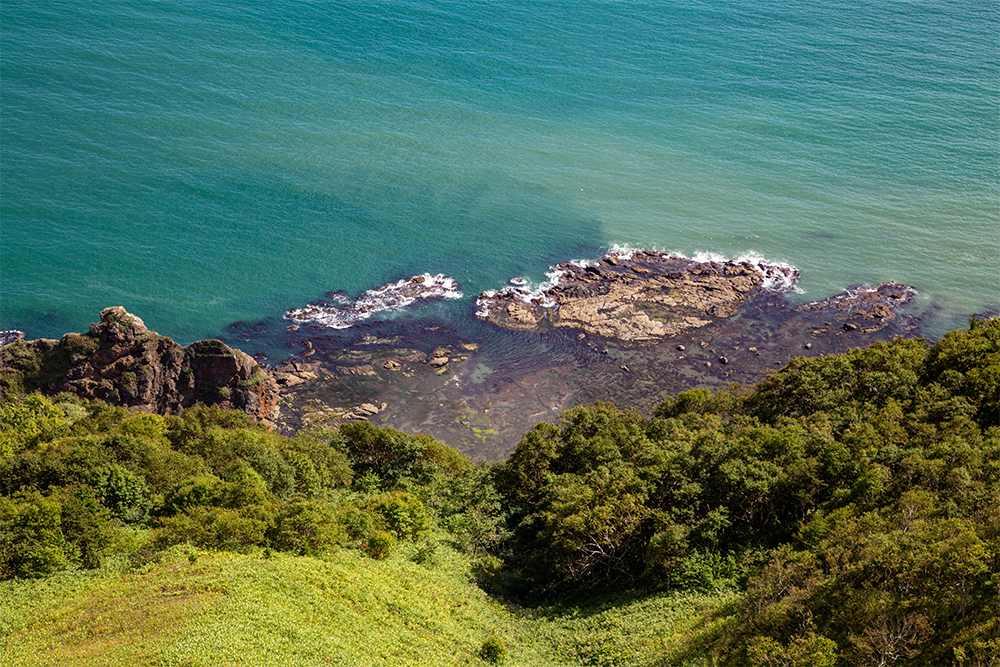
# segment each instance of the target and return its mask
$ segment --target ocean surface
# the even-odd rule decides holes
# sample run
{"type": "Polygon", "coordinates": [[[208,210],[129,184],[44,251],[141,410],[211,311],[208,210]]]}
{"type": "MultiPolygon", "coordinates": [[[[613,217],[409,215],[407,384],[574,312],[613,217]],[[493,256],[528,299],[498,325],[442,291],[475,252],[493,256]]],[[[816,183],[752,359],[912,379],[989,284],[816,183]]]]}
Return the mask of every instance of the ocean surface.
{"type": "Polygon", "coordinates": [[[853,285],[895,280],[916,286],[919,306],[934,312],[930,334],[960,326],[971,313],[1000,308],[1000,6],[994,1],[737,0],[726,2],[451,1],[121,0],[110,2],[11,0],[0,3],[0,329],[19,328],[32,338],[85,330],[103,307],[120,304],[181,344],[221,334],[231,322],[273,319],[337,290],[350,299],[387,283],[424,273],[454,278],[462,298],[429,300],[372,317],[470,318],[478,292],[503,286],[512,275],[541,284],[550,265],[627,246],[723,257],[752,256],[799,267],[799,300],[821,299],[853,285]]]}

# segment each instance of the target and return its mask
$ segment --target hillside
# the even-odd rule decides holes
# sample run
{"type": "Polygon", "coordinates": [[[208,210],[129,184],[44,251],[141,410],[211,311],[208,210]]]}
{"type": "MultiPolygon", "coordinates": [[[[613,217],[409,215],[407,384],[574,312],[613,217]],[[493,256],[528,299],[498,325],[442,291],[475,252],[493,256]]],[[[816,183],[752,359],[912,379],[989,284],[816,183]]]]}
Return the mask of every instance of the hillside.
{"type": "Polygon", "coordinates": [[[66,394],[49,398],[8,388],[0,412],[0,592],[5,655],[16,664],[374,664],[576,664],[609,665],[728,664],[785,665],[996,664],[1000,636],[1000,320],[992,319],[949,334],[936,344],[901,339],[838,355],[794,361],[754,387],[685,392],[643,415],[602,404],[566,411],[559,425],[540,424],[525,435],[508,461],[475,465],[434,439],[359,422],[281,437],[239,412],[198,405],[164,418],[66,394]]]}

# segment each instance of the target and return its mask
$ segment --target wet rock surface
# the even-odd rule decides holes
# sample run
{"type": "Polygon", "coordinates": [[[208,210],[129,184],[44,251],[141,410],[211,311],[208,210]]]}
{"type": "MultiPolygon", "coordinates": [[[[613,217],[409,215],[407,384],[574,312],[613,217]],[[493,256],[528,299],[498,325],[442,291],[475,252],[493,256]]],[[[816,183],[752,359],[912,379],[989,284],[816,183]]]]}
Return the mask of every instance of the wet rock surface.
{"type": "Polygon", "coordinates": [[[67,391],[161,414],[175,413],[197,401],[240,409],[286,433],[362,419],[408,431],[427,433],[481,460],[508,456],[525,432],[541,421],[555,422],[563,410],[604,400],[626,408],[649,409],[668,397],[693,388],[717,389],[730,383],[753,384],[796,357],[841,352],[898,336],[919,337],[921,317],[907,309],[916,291],[894,283],[852,289],[820,301],[797,305],[787,293],[798,275],[792,267],[745,262],[702,262],[651,252],[610,255],[592,265],[559,265],[560,277],[549,289],[532,294],[516,283],[476,303],[476,315],[445,322],[425,319],[368,320],[340,329],[340,320],[238,322],[224,332],[233,344],[253,346],[259,340],[296,353],[265,372],[253,358],[218,341],[203,341],[184,348],[146,328],[143,321],[119,308],[106,309],[88,334],[68,334],[61,340],[16,341],[0,349],[0,382],[11,368],[33,374],[30,381],[48,393],[67,391]]]}
{"type": "Polygon", "coordinates": [[[5,331],[0,331],[0,347],[8,345],[25,338],[25,333],[18,330],[7,330],[5,331]]]}
{"type": "Polygon", "coordinates": [[[59,341],[44,339],[29,341],[19,340],[0,349],[0,371],[6,380],[17,380],[26,387],[50,394],[66,392],[156,414],[176,414],[198,402],[244,411],[257,421],[272,424],[278,412],[278,384],[250,356],[217,340],[199,341],[185,347],[148,329],[140,318],[117,306],[101,311],[100,322],[92,324],[86,334],[68,333],[59,341]]]}
{"type": "Polygon", "coordinates": [[[718,389],[730,383],[753,384],[796,357],[841,352],[898,336],[919,336],[920,317],[904,311],[914,294],[912,288],[892,283],[871,288],[856,288],[821,301],[796,306],[784,291],[762,288],[777,279],[754,267],[721,263],[689,263],[683,272],[661,255],[648,260],[604,262],[596,271],[574,270],[572,279],[558,284],[552,293],[554,300],[571,291],[588,304],[619,289],[612,311],[640,317],[651,312],[642,299],[681,312],[677,319],[649,317],[664,329],[617,327],[572,313],[584,311],[605,315],[589,305],[566,315],[564,299],[557,308],[502,295],[490,308],[491,317],[466,328],[426,321],[381,322],[336,332],[308,326],[286,333],[288,344],[313,356],[294,358],[273,369],[286,397],[279,427],[291,431],[301,427],[360,418],[412,432],[425,432],[479,459],[497,459],[509,455],[525,432],[540,421],[556,421],[563,410],[605,400],[626,408],[649,409],[671,395],[694,388],[718,389]],[[379,409],[363,415],[365,405],[379,409]],[[511,325],[511,305],[517,320],[511,325]]]}
{"type": "Polygon", "coordinates": [[[506,287],[494,293],[483,293],[479,298],[477,316],[499,326],[519,330],[570,327],[625,345],[650,345],[735,315],[742,303],[761,290],[779,292],[791,289],[799,273],[792,267],[746,261],[700,262],[694,259],[650,251],[641,251],[624,255],[611,253],[598,262],[587,265],[567,263],[552,267],[558,276],[554,285],[539,293],[516,287],[506,287]]]}

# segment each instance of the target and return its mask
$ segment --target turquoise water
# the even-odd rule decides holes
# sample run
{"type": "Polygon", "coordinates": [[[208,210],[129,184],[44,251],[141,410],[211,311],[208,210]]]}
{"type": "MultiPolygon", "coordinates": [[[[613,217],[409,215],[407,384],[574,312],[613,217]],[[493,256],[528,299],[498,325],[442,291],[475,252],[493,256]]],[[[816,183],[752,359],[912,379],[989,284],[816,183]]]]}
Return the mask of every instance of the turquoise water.
{"type": "Polygon", "coordinates": [[[751,254],[796,265],[802,272],[800,299],[822,298],[853,284],[898,280],[917,286],[922,306],[940,310],[931,328],[939,332],[1000,303],[1000,15],[996,2],[735,1],[731,2],[310,2],[118,1],[111,3],[35,0],[0,4],[0,328],[20,328],[34,338],[84,330],[104,306],[123,305],[151,327],[184,343],[215,335],[231,322],[274,317],[336,289],[354,294],[415,273],[444,273],[459,280],[465,299],[426,306],[420,311],[465,318],[473,295],[519,274],[539,282],[550,263],[597,256],[615,244],[727,256],[751,254]]]}

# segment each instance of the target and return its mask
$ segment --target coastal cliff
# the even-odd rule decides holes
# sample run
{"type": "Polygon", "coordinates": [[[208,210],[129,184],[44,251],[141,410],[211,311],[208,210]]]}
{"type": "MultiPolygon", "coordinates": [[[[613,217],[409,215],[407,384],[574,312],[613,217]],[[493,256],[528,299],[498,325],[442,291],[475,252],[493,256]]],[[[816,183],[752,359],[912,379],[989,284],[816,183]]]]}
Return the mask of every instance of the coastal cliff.
{"type": "Polygon", "coordinates": [[[64,392],[161,415],[177,414],[198,402],[243,411],[259,422],[272,425],[277,415],[278,384],[250,356],[217,340],[198,341],[185,347],[148,329],[140,318],[117,306],[102,310],[99,323],[92,323],[88,333],[68,333],[60,340],[42,339],[27,341],[18,339],[0,349],[0,387],[20,386],[28,390],[37,390],[50,395],[64,392]]]}
{"type": "Polygon", "coordinates": [[[198,402],[240,410],[283,433],[359,420],[427,434],[486,459],[507,456],[523,433],[539,421],[555,421],[564,410],[604,399],[639,410],[687,389],[754,384],[795,358],[840,353],[878,341],[920,336],[920,314],[907,307],[917,292],[911,287],[894,283],[854,288],[822,300],[797,305],[789,296],[800,274],[793,266],[749,260],[706,261],[648,250],[609,253],[594,262],[566,262],[552,267],[549,284],[533,291],[522,280],[477,298],[475,316],[483,324],[430,319],[372,317],[433,298],[458,298],[457,280],[427,273],[384,285],[353,298],[331,291],[325,300],[286,313],[279,330],[273,323],[234,323],[225,334],[248,344],[261,334],[294,353],[265,371],[253,358],[216,340],[196,342],[185,348],[147,329],[142,320],[119,307],[106,309],[87,334],[67,334],[60,340],[23,341],[19,332],[7,332],[10,343],[0,348],[0,384],[53,394],[63,391],[157,414],[176,414],[198,402]]]}

